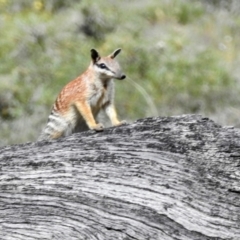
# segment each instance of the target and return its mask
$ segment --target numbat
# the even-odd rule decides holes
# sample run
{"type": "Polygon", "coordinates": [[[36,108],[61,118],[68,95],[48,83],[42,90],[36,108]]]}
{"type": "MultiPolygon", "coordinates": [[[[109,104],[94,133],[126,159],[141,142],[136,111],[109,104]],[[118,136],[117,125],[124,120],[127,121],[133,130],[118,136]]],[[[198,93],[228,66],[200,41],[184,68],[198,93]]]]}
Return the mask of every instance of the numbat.
{"type": "Polygon", "coordinates": [[[104,110],[106,114],[109,118],[113,126],[118,126],[123,124],[126,122],[118,120],[114,104],[114,86],[113,79],[123,80],[126,76],[122,72],[120,65],[114,58],[121,52],[121,49],[116,49],[113,53],[106,57],[101,57],[95,49],[91,49],[91,56],[92,60],[87,70],[81,75],[66,85],[61,91],[54,104],[46,126],[39,138],[39,140],[50,139],[54,139],[72,134],[72,133],[84,131],[91,129],[97,131],[103,131],[103,125],[96,122],[96,118],[100,110],[104,110]]]}

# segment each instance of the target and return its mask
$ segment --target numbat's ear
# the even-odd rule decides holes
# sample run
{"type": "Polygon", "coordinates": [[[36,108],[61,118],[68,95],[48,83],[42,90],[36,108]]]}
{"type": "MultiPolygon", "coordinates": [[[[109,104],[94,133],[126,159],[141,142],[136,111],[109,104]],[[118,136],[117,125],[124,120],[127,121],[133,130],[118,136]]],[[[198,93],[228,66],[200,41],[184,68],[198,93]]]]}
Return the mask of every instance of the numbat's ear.
{"type": "Polygon", "coordinates": [[[120,47],[119,49],[116,49],[113,53],[108,56],[113,59],[121,52],[121,51],[120,47]]]}
{"type": "Polygon", "coordinates": [[[96,63],[99,59],[100,61],[100,57],[101,58],[99,54],[95,49],[91,49],[91,56],[93,63],[96,63]]]}

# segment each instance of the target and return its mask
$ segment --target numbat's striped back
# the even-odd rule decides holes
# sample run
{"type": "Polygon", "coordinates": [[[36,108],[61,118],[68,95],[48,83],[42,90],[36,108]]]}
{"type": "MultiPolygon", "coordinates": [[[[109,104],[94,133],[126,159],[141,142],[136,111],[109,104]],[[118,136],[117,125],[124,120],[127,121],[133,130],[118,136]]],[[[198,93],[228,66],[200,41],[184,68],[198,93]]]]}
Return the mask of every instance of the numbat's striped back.
{"type": "Polygon", "coordinates": [[[117,126],[125,123],[125,121],[120,121],[118,120],[114,104],[114,86],[113,79],[123,80],[126,76],[122,72],[119,64],[114,58],[120,53],[121,49],[117,49],[113,53],[106,57],[101,57],[95,49],[91,49],[91,56],[92,60],[87,70],[81,75],[66,85],[59,94],[55,102],[51,113],[48,118],[48,122],[45,128],[40,135],[39,140],[50,139],[55,139],[60,137],[67,136],[75,132],[85,131],[91,129],[98,131],[103,131],[103,125],[96,122],[96,118],[100,110],[104,110],[106,114],[109,118],[113,126],[117,126]]]}

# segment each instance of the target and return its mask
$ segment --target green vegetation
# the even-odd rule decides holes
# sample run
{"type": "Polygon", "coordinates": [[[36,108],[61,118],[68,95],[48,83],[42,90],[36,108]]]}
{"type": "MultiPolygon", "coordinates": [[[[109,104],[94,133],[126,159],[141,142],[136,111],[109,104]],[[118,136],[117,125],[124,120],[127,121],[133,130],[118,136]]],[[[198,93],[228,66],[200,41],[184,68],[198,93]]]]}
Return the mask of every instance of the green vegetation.
{"type": "Polygon", "coordinates": [[[198,113],[212,118],[221,124],[229,124],[239,126],[240,108],[238,53],[240,49],[239,37],[240,17],[229,10],[213,5],[209,6],[204,1],[174,0],[151,0],[147,1],[139,0],[126,1],[102,0],[97,1],[93,0],[34,0],[0,0],[0,117],[0,145],[18,143],[35,140],[39,134],[46,121],[52,105],[58,93],[64,85],[84,71],[90,62],[90,49],[94,47],[104,55],[119,47],[123,49],[119,59],[128,79],[116,82],[116,103],[120,117],[129,121],[148,116],[198,113]]]}

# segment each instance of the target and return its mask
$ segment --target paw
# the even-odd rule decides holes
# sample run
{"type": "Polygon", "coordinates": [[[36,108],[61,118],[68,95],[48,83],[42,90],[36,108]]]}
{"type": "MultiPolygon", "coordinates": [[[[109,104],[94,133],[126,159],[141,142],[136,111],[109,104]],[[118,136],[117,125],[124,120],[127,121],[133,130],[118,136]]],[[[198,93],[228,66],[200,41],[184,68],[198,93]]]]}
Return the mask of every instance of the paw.
{"type": "Polygon", "coordinates": [[[95,126],[91,127],[91,130],[94,130],[98,132],[101,131],[103,131],[104,128],[102,124],[100,123],[96,124],[95,126]]]}
{"type": "Polygon", "coordinates": [[[119,126],[127,124],[127,121],[125,120],[123,120],[118,123],[113,126],[119,126]]]}

